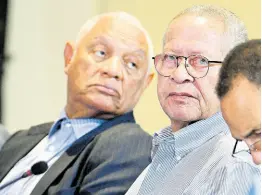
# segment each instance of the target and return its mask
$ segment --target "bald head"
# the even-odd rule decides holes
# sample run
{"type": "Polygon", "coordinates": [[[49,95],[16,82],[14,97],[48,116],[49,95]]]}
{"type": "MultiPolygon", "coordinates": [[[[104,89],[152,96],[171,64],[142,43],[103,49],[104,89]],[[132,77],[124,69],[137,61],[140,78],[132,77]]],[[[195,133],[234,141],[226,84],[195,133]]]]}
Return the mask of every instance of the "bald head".
{"type": "MultiPolygon", "coordinates": [[[[169,25],[169,27],[180,18],[188,16],[192,16],[200,19],[199,23],[201,19],[204,24],[205,20],[209,20],[208,25],[212,27],[212,24],[216,24],[221,23],[219,24],[223,27],[220,29],[224,30],[221,33],[221,34],[223,41],[222,49],[224,57],[225,57],[228,52],[237,45],[244,42],[248,39],[247,30],[244,24],[235,14],[224,8],[218,6],[210,5],[196,5],[184,10],[178,14],[178,15],[173,18],[169,25]]],[[[168,28],[164,36],[163,41],[165,45],[165,43],[167,38],[166,36],[169,30],[169,28],[168,28]]],[[[183,25],[187,25],[186,23],[183,25]]]]}
{"type": "Polygon", "coordinates": [[[153,49],[153,45],[150,37],[148,33],[144,28],[138,19],[131,15],[125,12],[107,12],[109,13],[105,13],[98,15],[97,15],[87,20],[85,24],[81,27],[76,39],[75,44],[77,48],[78,46],[84,37],[89,36],[89,35],[91,31],[95,29],[96,33],[95,31],[96,36],[97,36],[102,33],[103,30],[107,30],[113,28],[118,31],[119,31],[120,36],[122,34],[133,36],[138,33],[134,31],[130,33],[131,27],[130,29],[131,26],[137,28],[140,32],[143,37],[139,36],[136,37],[141,40],[138,41],[146,40],[145,41],[144,45],[148,45],[146,49],[148,53],[148,70],[153,66],[152,57],[154,52],[153,49]],[[118,25],[121,23],[123,25],[118,25]]]}

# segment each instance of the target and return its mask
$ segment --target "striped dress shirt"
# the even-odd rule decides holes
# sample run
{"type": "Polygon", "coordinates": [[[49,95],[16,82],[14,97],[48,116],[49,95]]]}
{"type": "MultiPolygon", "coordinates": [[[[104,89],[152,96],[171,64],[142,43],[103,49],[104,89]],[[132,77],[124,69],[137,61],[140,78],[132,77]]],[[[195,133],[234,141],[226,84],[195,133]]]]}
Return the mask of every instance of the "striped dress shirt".
{"type": "Polygon", "coordinates": [[[196,122],[173,133],[171,127],[164,128],[160,133],[156,133],[153,140],[152,159],[152,163],[145,169],[125,195],[215,195],[248,195],[252,187],[255,179],[260,183],[260,169],[252,161],[251,155],[236,158],[232,156],[232,152],[235,141],[232,137],[228,128],[220,112],[207,119],[196,122]]]}
{"type": "MultiPolygon", "coordinates": [[[[2,184],[6,183],[6,182],[23,174],[27,170],[29,170],[31,166],[37,162],[42,161],[47,162],[49,168],[53,165],[66,150],[78,139],[102,124],[105,120],[96,119],[92,118],[87,118],[69,119],[63,110],[58,120],[54,123],[50,130],[49,134],[34,147],[26,156],[16,163],[16,164],[9,172],[6,176],[1,183],[2,184]]],[[[7,187],[0,191],[0,195],[29,195],[40,180],[46,172],[40,175],[35,175],[22,179],[7,187]]]]}

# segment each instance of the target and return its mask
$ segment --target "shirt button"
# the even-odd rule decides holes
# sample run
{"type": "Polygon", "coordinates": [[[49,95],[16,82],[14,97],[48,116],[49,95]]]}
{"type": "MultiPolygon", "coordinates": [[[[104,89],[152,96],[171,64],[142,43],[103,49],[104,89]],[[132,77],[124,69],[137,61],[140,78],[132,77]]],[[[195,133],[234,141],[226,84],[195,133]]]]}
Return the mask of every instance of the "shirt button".
{"type": "Polygon", "coordinates": [[[71,128],[71,124],[70,123],[66,123],[65,127],[69,128],[70,126],[71,128]]]}
{"type": "Polygon", "coordinates": [[[158,163],[156,170],[156,171],[160,171],[161,167],[160,163],[159,165],[158,163]]]}
{"type": "Polygon", "coordinates": [[[182,159],[180,158],[182,157],[178,156],[176,157],[177,161],[180,161],[182,159]]]}
{"type": "Polygon", "coordinates": [[[55,147],[51,145],[51,146],[48,147],[48,150],[52,152],[55,150],[55,147]]]}
{"type": "Polygon", "coordinates": [[[51,142],[55,142],[56,140],[56,139],[53,135],[50,140],[51,142]]]}

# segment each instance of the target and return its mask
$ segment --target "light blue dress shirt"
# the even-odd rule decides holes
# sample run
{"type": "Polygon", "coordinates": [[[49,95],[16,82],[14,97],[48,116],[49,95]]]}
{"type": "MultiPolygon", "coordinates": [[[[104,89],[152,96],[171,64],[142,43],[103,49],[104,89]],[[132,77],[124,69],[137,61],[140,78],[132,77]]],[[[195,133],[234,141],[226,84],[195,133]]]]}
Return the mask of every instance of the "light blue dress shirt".
{"type": "MultiPolygon", "coordinates": [[[[231,135],[228,127],[223,118],[221,113],[217,113],[206,120],[202,120],[183,128],[176,132],[172,132],[171,127],[167,127],[160,132],[155,134],[153,141],[152,158],[152,162],[137,179],[125,195],[216,195],[249,195],[249,192],[255,180],[257,183],[257,188],[260,188],[260,167],[254,164],[250,155],[245,158],[238,158],[232,157],[232,152],[235,141],[231,135]]],[[[248,147],[245,144],[244,148],[248,147]]]]}
{"type": "MultiPolygon", "coordinates": [[[[1,183],[1,185],[21,175],[26,171],[30,169],[32,165],[40,161],[46,161],[50,168],[68,148],[78,139],[84,135],[88,133],[102,124],[106,121],[99,119],[87,118],[69,119],[66,115],[65,111],[63,111],[60,116],[58,120],[53,124],[48,135],[39,142],[26,156],[16,163],[16,164],[9,172],[6,176],[1,183]]],[[[0,191],[0,195],[29,195],[32,191],[36,185],[45,173],[40,175],[34,175],[27,178],[22,179],[0,191]]]]}

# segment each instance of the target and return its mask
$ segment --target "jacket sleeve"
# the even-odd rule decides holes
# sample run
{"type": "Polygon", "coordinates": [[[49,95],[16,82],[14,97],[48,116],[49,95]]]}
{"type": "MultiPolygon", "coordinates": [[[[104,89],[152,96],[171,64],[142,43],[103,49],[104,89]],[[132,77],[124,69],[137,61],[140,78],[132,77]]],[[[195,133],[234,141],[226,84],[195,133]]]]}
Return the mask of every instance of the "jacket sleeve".
{"type": "Polygon", "coordinates": [[[147,166],[151,162],[150,152],[151,154],[152,137],[146,133],[137,125],[127,128],[123,125],[120,125],[118,129],[114,131],[108,131],[98,136],[94,142],[93,148],[88,158],[88,161],[85,168],[86,174],[82,182],[80,190],[80,194],[84,194],[88,193],[98,195],[109,195],[124,194],[140,174],[147,166]]]}

